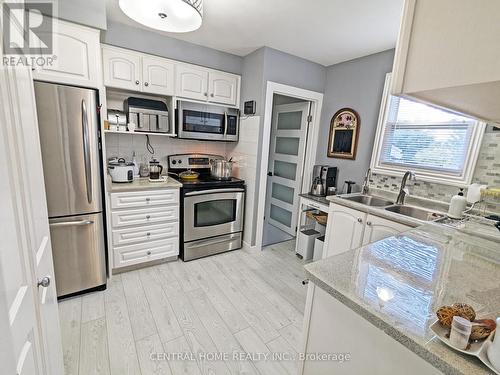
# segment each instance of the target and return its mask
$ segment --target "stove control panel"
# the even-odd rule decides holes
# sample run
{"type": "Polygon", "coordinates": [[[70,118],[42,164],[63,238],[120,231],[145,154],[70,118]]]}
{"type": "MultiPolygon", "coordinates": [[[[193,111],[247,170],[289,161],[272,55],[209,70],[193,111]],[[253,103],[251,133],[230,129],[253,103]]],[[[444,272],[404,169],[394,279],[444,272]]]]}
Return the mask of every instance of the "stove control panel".
{"type": "Polygon", "coordinates": [[[174,155],[170,155],[167,157],[168,161],[168,165],[169,169],[205,169],[210,168],[210,160],[215,159],[224,159],[224,157],[219,155],[203,154],[178,154],[174,155]]]}

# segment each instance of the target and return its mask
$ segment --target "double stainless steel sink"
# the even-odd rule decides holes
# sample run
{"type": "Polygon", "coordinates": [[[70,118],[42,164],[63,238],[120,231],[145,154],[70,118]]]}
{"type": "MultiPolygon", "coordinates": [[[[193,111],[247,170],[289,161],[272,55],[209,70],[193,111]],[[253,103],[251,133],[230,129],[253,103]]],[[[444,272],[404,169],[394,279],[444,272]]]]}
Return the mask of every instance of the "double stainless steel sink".
{"type": "Polygon", "coordinates": [[[344,196],[342,198],[350,201],[360,203],[369,206],[382,208],[387,211],[398,214],[414,218],[415,219],[423,221],[434,221],[443,218],[443,214],[434,211],[412,206],[395,204],[391,201],[371,195],[359,194],[360,195],[344,196]]]}

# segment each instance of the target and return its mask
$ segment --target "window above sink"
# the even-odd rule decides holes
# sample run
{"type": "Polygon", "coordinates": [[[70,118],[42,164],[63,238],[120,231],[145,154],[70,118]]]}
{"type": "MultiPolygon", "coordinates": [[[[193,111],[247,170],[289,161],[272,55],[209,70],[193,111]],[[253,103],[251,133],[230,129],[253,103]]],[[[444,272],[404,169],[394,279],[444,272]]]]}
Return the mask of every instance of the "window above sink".
{"type": "Polygon", "coordinates": [[[405,171],[412,170],[416,172],[419,180],[456,185],[461,186],[470,184],[486,124],[456,113],[403,98],[396,97],[389,94],[390,88],[391,75],[387,73],[372,159],[372,172],[388,175],[402,176],[405,171]]]}

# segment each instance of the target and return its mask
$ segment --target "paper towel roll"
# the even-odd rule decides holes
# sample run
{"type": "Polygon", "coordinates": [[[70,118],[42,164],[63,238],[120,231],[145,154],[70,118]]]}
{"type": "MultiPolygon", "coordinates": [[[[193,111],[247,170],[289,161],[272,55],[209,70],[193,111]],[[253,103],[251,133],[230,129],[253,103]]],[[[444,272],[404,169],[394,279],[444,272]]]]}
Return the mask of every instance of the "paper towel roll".
{"type": "Polygon", "coordinates": [[[481,200],[481,189],[483,189],[487,188],[487,185],[481,185],[476,183],[468,186],[467,195],[466,200],[467,198],[467,202],[471,204],[477,202],[481,200]]]}

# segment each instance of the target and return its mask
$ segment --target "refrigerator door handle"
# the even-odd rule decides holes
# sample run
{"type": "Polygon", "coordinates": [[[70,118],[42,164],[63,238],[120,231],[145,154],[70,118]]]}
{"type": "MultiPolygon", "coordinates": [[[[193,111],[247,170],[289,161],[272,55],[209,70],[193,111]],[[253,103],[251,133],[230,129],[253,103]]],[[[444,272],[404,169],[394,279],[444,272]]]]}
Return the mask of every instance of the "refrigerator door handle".
{"type": "Polygon", "coordinates": [[[94,221],[90,220],[83,220],[79,221],[68,221],[62,222],[50,223],[49,225],[53,227],[72,226],[79,226],[90,225],[94,223],[94,221]]]}
{"type": "Polygon", "coordinates": [[[88,124],[88,118],[86,102],[82,99],[81,107],[82,111],[82,119],[83,141],[83,146],[85,169],[85,175],[86,183],[87,197],[88,203],[91,203],[93,199],[92,192],[92,170],[90,156],[91,151],[90,148],[90,142],[88,124]]]}

